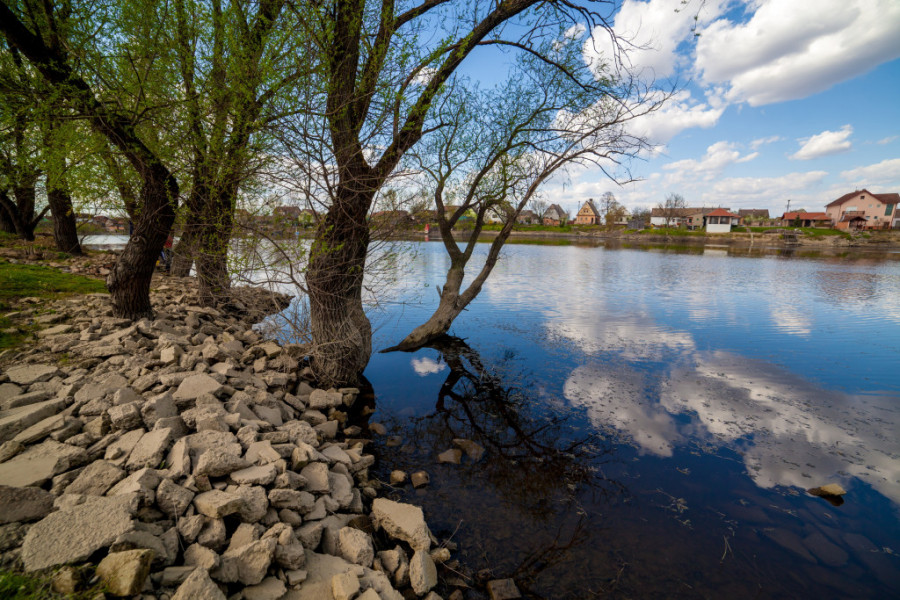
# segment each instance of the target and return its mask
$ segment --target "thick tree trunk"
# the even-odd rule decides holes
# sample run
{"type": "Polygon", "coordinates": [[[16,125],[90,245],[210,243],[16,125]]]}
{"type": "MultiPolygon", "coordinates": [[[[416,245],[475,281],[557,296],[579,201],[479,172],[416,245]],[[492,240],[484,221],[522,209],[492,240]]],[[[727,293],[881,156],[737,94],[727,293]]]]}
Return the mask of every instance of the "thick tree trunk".
{"type": "Polygon", "coordinates": [[[204,220],[197,266],[199,287],[200,305],[214,307],[228,302],[230,295],[230,279],[227,266],[227,253],[233,227],[232,187],[215,191],[204,206],[204,220]]]}
{"type": "Polygon", "coordinates": [[[135,320],[153,317],[149,294],[150,284],[157,260],[174,221],[178,189],[177,182],[164,166],[158,163],[145,170],[140,200],[140,211],[136,216],[135,229],[118,260],[107,278],[107,286],[110,292],[114,316],[135,320]]]}
{"type": "Polygon", "coordinates": [[[58,250],[73,255],[79,256],[83,254],[78,237],[74,210],[64,177],[57,177],[53,175],[54,169],[48,169],[47,184],[47,196],[54,224],[54,236],[58,250]]]}
{"type": "Polygon", "coordinates": [[[69,193],[64,189],[48,189],[47,195],[53,220],[55,241],[58,250],[76,256],[83,255],[77,233],[76,221],[69,193]]]}
{"type": "Polygon", "coordinates": [[[306,278],[310,303],[311,330],[314,347],[311,366],[320,385],[326,387],[352,385],[368,363],[372,348],[372,334],[371,325],[363,309],[361,295],[369,237],[366,215],[375,191],[352,192],[346,188],[339,191],[338,198],[318,226],[306,278]]]}

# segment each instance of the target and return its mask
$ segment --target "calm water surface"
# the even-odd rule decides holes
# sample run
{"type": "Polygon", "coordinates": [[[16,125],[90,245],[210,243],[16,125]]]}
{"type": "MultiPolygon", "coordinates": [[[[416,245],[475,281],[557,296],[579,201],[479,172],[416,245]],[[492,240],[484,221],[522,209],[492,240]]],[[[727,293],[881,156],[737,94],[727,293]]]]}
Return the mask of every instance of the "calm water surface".
{"type": "MultiPolygon", "coordinates": [[[[492,568],[494,577],[514,576],[524,592],[547,598],[639,597],[723,598],[900,597],[900,289],[900,254],[811,257],[771,254],[735,255],[724,249],[652,250],[511,245],[479,297],[450,330],[457,339],[413,353],[375,354],[365,374],[374,387],[376,411],[371,420],[383,422],[399,440],[376,439],[377,475],[386,482],[391,469],[428,470],[432,484],[421,491],[401,487],[390,494],[423,506],[431,526],[442,539],[452,534],[465,568],[492,568]],[[465,457],[461,465],[437,464],[436,455],[453,446],[453,438],[473,439],[487,450],[478,462],[465,457]],[[849,491],[836,507],[804,490],[836,481],[849,491]]],[[[376,349],[391,346],[431,313],[447,262],[441,244],[411,244],[416,255],[401,258],[402,279],[394,283],[381,309],[372,313],[376,349]]]]}

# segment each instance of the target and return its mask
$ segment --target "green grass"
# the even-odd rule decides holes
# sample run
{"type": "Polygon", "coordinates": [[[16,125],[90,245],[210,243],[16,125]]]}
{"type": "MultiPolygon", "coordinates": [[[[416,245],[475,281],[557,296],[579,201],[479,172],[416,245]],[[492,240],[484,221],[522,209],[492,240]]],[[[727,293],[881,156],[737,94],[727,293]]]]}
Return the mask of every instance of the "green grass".
{"type": "Polygon", "coordinates": [[[101,582],[78,591],[71,595],[65,596],[53,592],[51,586],[51,575],[36,575],[15,573],[5,570],[0,570],[0,598],[7,600],[84,600],[96,598],[99,593],[104,591],[105,587],[101,582]]]}
{"type": "Polygon", "coordinates": [[[692,231],[680,228],[666,228],[645,229],[640,231],[639,234],[652,235],[662,235],[682,237],[698,237],[707,235],[703,230],[692,231]]]}
{"type": "MultiPolygon", "coordinates": [[[[105,282],[78,275],[65,273],[49,267],[34,265],[0,262],[0,314],[10,311],[10,302],[15,298],[34,297],[45,299],[53,299],[78,294],[106,292],[105,282]]],[[[0,316],[0,349],[16,346],[20,343],[25,334],[21,333],[4,333],[3,330],[11,328],[13,324],[10,320],[0,316]]]]}

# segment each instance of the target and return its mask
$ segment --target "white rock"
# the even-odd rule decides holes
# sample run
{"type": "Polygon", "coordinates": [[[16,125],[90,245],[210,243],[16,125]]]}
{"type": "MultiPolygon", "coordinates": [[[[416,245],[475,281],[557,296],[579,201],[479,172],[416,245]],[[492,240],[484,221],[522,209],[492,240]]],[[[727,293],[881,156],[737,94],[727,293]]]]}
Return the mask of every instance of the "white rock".
{"type": "Polygon", "coordinates": [[[396,502],[385,498],[376,498],[373,503],[371,516],[376,527],[383,528],[390,537],[405,541],[411,545],[414,550],[429,550],[431,543],[431,536],[424,518],[421,508],[409,504],[396,502]]]}
{"type": "Polygon", "coordinates": [[[374,548],[372,540],[370,536],[361,530],[351,527],[344,527],[339,532],[339,543],[341,555],[347,561],[367,567],[371,567],[374,559],[374,548]]]}
{"type": "Polygon", "coordinates": [[[410,580],[413,590],[417,595],[421,596],[425,594],[437,584],[437,573],[436,566],[427,551],[417,550],[410,561],[410,580]]]}

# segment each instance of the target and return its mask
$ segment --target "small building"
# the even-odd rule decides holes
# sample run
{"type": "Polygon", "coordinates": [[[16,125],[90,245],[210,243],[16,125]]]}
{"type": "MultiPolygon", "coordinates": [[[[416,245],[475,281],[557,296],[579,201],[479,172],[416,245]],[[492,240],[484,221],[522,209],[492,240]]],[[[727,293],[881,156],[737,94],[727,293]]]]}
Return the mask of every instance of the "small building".
{"type": "Polygon", "coordinates": [[[826,206],[826,213],[838,229],[859,228],[855,225],[860,221],[845,219],[845,217],[861,217],[866,221],[865,229],[885,229],[893,227],[900,227],[900,215],[897,206],[900,202],[900,193],[888,193],[874,194],[865,189],[861,189],[844,195],[826,206]]]}
{"type": "Polygon", "coordinates": [[[575,225],[600,225],[602,221],[601,214],[594,204],[592,199],[588,199],[578,212],[575,219],[575,225]]]}
{"type": "Polygon", "coordinates": [[[525,225],[540,224],[541,220],[540,216],[532,210],[526,209],[521,211],[517,217],[516,223],[525,225]]]}
{"type": "Polygon", "coordinates": [[[549,226],[558,226],[567,224],[568,220],[568,213],[561,208],[558,204],[552,204],[544,213],[542,220],[544,225],[549,226]]]}
{"type": "Polygon", "coordinates": [[[781,218],[781,225],[788,227],[794,226],[807,227],[821,227],[826,228],[831,227],[833,223],[831,218],[828,214],[820,212],[815,213],[807,212],[785,212],[781,218]]]}
{"type": "Polygon", "coordinates": [[[701,222],[698,227],[702,227],[702,216],[706,213],[713,209],[692,208],[663,208],[657,207],[651,209],[650,216],[650,224],[655,227],[673,227],[690,226],[694,219],[699,213],[701,222]]]}
{"type": "Polygon", "coordinates": [[[294,206],[278,206],[273,210],[274,216],[289,220],[296,221],[301,213],[301,208],[294,206]]]}
{"type": "Polygon", "coordinates": [[[732,226],[740,224],[741,217],[737,214],[732,213],[722,208],[718,208],[705,215],[707,233],[730,233],[732,226]]]}
{"type": "Polygon", "coordinates": [[[768,222],[770,218],[768,209],[739,209],[738,214],[741,220],[741,224],[746,225],[757,223],[768,222]]]}

